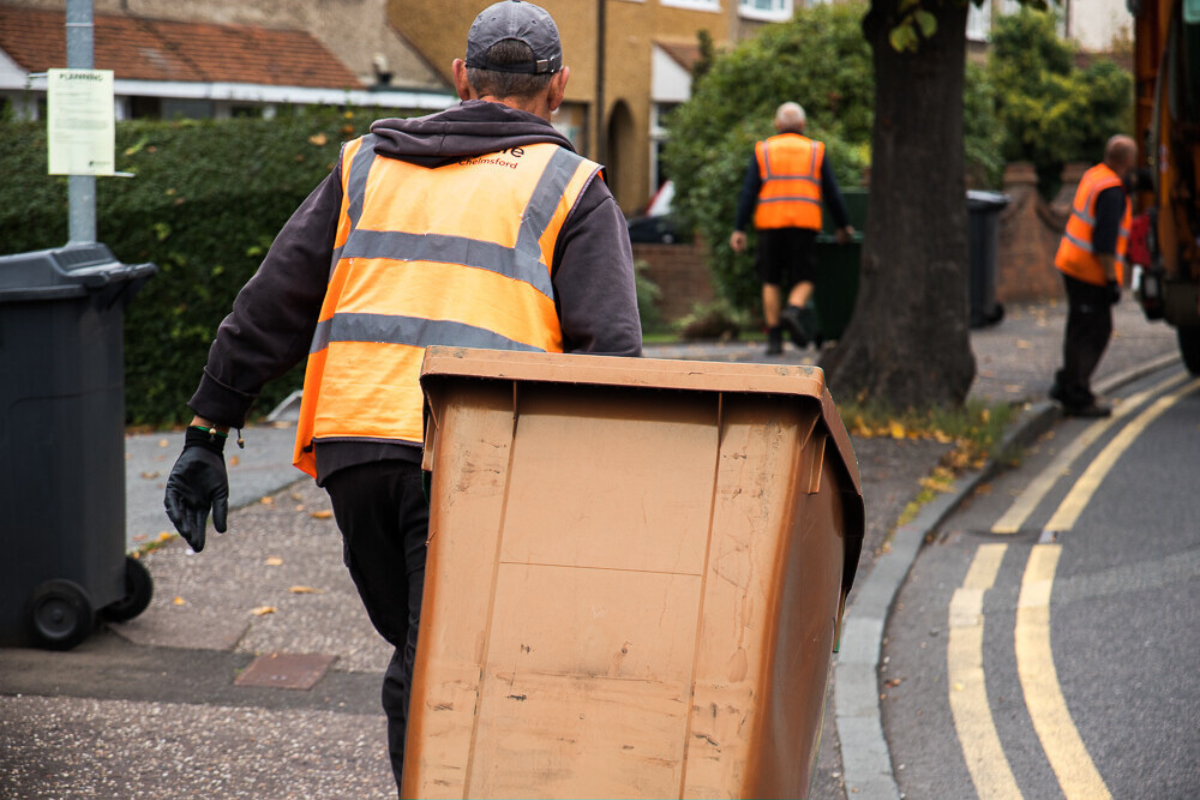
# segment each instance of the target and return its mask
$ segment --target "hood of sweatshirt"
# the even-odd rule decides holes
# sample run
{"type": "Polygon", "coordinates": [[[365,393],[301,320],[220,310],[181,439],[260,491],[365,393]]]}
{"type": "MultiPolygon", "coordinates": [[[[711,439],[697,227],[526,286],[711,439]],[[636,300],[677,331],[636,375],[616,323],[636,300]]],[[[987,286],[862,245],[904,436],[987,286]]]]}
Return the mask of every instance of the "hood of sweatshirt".
{"type": "Polygon", "coordinates": [[[434,167],[469,156],[475,156],[529,144],[547,142],[574,150],[568,139],[547,122],[536,115],[493,102],[471,100],[432,115],[403,119],[383,119],[372,123],[370,131],[377,136],[376,153],[427,167],[434,167]]]}

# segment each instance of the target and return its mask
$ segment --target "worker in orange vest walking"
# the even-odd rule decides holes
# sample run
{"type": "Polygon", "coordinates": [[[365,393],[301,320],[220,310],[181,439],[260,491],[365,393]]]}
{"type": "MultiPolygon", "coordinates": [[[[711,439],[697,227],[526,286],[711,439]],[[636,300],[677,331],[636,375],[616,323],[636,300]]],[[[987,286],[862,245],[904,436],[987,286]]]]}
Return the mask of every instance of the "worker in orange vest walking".
{"type": "Polygon", "coordinates": [[[1097,402],[1090,388],[1090,380],[1112,335],[1112,305],[1119,301],[1131,225],[1131,205],[1125,191],[1125,181],[1136,168],[1137,146],[1129,136],[1118,135],[1110,138],[1105,149],[1103,162],[1085,172],[1076,191],[1065,231],[1056,254],[1055,265],[1063,274],[1068,300],[1068,316],[1064,335],[1063,366],[1056,374],[1049,396],[1061,404],[1065,414],[1083,417],[1105,417],[1111,415],[1111,407],[1097,402]]]}
{"type": "Polygon", "coordinates": [[[347,566],[373,624],[395,650],[385,674],[382,701],[388,720],[388,746],[398,788],[402,779],[408,706],[423,588],[429,513],[422,470],[423,398],[418,379],[426,347],[438,345],[529,351],[639,356],[642,349],[632,254],[625,221],[596,164],[575,153],[570,142],[549,123],[562,101],[568,78],[556,23],[544,9],[529,3],[505,0],[482,11],[469,30],[465,57],[452,63],[460,105],[423,118],[376,120],[369,134],[346,144],[331,173],[291,217],[217,331],[199,387],[188,404],[195,414],[166,487],[167,514],[194,551],[202,550],[210,509],[216,531],[225,532],[229,489],[222,450],[231,427],[241,427],[263,384],[308,359],[293,461],[330,494],[347,566]]]}
{"type": "Polygon", "coordinates": [[[837,242],[846,243],[854,232],[824,144],[803,135],[807,120],[805,110],[795,102],[780,104],[773,121],[778,134],[758,143],[745,175],[729,246],[738,254],[747,248],[747,230],[752,217],[758,233],[756,273],[762,283],[763,315],[768,337],[767,355],[782,354],[782,335],[785,327],[796,345],[803,349],[811,340],[820,346],[820,334],[810,305],[816,272],[815,240],[822,227],[822,202],[835,217],[837,242]],[[781,309],[785,289],[789,287],[786,308],[781,309]]]}

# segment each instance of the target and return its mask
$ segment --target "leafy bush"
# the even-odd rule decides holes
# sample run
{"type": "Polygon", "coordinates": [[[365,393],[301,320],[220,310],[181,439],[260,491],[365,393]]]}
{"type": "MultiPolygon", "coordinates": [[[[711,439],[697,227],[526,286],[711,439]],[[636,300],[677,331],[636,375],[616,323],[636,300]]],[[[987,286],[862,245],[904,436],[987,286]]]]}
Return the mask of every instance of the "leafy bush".
{"type": "Polygon", "coordinates": [[[967,174],[972,186],[980,188],[999,188],[1002,182],[1005,163],[1003,156],[1004,131],[996,114],[996,92],[988,77],[986,68],[969,61],[966,66],[964,100],[964,152],[967,174]]]}
{"type": "MultiPolygon", "coordinates": [[[[126,122],[117,124],[117,170],[135,173],[136,179],[107,178],[97,179],[97,237],[124,263],[153,261],[160,269],[130,305],[126,315],[126,410],[128,423],[166,425],[190,419],[186,404],[197,385],[216,327],[229,311],[235,294],[256,270],[273,238],[299,204],[335,165],[342,142],[364,133],[376,114],[366,112],[347,116],[328,110],[287,115],[273,120],[126,122]]],[[[0,136],[8,145],[0,150],[0,251],[10,253],[62,246],[68,237],[67,178],[47,175],[46,130],[41,124],[9,122],[0,126],[0,136]]],[[[266,388],[255,410],[263,414],[302,382],[302,367],[266,388]]]]}
{"type": "Polygon", "coordinates": [[[649,265],[644,261],[635,261],[635,287],[637,303],[643,333],[657,333],[664,329],[664,324],[661,312],[657,305],[662,296],[662,289],[646,273],[649,265]]]}
{"type": "Polygon", "coordinates": [[[1000,17],[994,29],[988,63],[989,82],[997,89],[997,113],[1004,130],[1003,156],[1009,161],[1024,160],[1032,162],[1038,170],[1040,189],[1048,196],[1056,189],[1063,164],[1069,161],[1098,161],[1106,141],[1113,133],[1128,132],[1128,112],[1132,97],[1132,76],[1112,61],[1099,59],[1082,69],[1076,66],[1074,45],[1058,38],[1054,14],[1023,8],[1018,13],[1000,17]]]}

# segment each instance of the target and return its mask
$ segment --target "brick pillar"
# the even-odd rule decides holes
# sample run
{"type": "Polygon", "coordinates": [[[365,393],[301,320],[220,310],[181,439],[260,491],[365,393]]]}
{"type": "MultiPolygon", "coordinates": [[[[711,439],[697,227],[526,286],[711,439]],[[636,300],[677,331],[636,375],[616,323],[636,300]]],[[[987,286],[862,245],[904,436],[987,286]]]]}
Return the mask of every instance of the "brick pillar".
{"type": "Polygon", "coordinates": [[[1010,197],[1011,202],[1001,213],[997,259],[997,300],[1003,303],[1037,302],[1062,296],[1062,283],[1053,262],[1065,219],[1060,222],[1037,191],[1037,175],[1034,166],[1027,162],[1015,162],[1005,167],[1003,192],[1010,197]]]}

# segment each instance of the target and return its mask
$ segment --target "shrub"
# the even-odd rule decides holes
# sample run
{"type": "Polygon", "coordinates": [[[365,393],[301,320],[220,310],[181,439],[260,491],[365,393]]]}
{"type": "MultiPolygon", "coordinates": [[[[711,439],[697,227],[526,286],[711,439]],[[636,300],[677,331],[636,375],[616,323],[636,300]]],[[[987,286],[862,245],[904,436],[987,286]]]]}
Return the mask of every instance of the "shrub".
{"type": "Polygon", "coordinates": [[[1058,38],[1054,14],[1023,8],[1017,13],[1000,17],[994,30],[988,64],[989,79],[997,91],[996,104],[998,117],[1004,130],[1003,154],[1008,161],[1024,160],[1032,162],[1038,170],[1040,190],[1049,198],[1057,188],[1062,165],[1069,161],[1098,161],[1108,138],[1115,133],[1128,132],[1128,112],[1132,97],[1132,76],[1112,61],[1096,59],[1083,70],[1076,66],[1073,45],[1058,38]]]}
{"type": "MultiPolygon", "coordinates": [[[[191,418],[185,404],[197,385],[216,328],[231,307],[234,296],[254,272],[279,229],[313,188],[331,171],[343,142],[365,132],[377,113],[342,114],[329,110],[284,115],[274,120],[123,122],[117,125],[117,170],[135,173],[135,179],[107,178],[97,179],[97,237],[124,263],[152,261],[160,271],[131,303],[126,314],[126,422],[167,426],[191,418]]],[[[61,246],[67,239],[67,178],[47,175],[46,131],[41,124],[10,122],[0,125],[0,135],[7,144],[0,152],[0,250],[9,253],[61,246]]],[[[254,410],[264,414],[302,382],[302,366],[267,387],[254,410]]]]}

